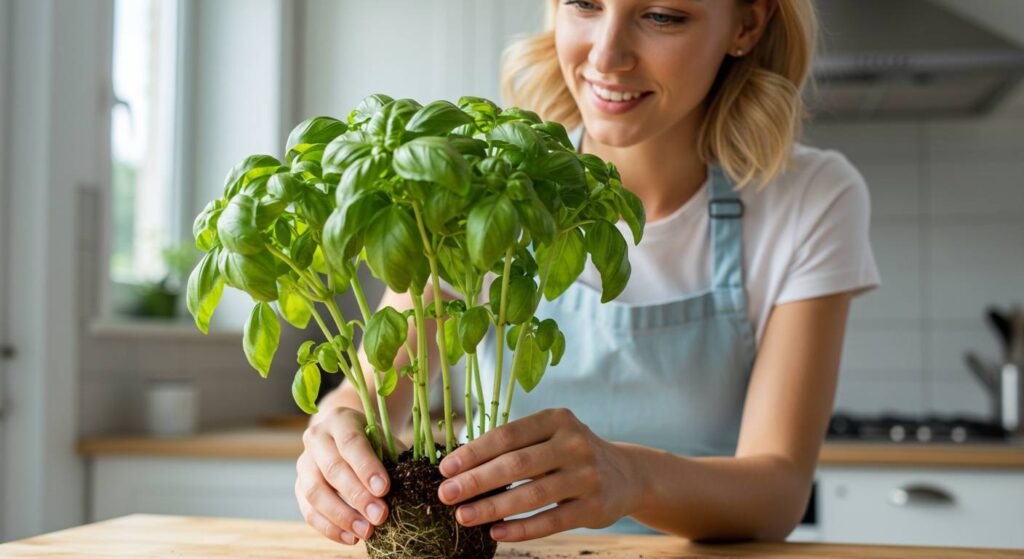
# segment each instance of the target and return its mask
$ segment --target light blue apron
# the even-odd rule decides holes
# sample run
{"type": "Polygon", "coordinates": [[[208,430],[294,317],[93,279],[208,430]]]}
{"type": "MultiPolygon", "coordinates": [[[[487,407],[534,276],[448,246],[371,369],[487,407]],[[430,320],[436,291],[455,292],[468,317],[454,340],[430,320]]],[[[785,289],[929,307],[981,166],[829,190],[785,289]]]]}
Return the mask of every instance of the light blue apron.
{"type": "MultiPolygon", "coordinates": [[[[629,442],[688,456],[734,456],[743,406],[756,351],[754,335],[747,313],[747,299],[743,281],[741,222],[743,208],[731,181],[717,164],[708,168],[710,179],[709,211],[713,254],[712,285],[707,289],[667,303],[635,306],[616,301],[601,304],[599,291],[578,281],[554,301],[542,300],[536,316],[555,319],[566,336],[566,351],[561,363],[547,370],[539,385],[529,394],[516,385],[509,422],[548,408],[567,407],[598,436],[606,440],[629,442]]],[[[492,328],[480,353],[481,378],[488,405],[493,385],[495,334],[492,328]]],[[[618,522],[602,530],[575,529],[579,532],[657,533],[626,516],[618,522]]],[[[506,347],[505,365],[513,361],[506,347]]],[[[508,366],[501,384],[507,383],[508,366]]]]}

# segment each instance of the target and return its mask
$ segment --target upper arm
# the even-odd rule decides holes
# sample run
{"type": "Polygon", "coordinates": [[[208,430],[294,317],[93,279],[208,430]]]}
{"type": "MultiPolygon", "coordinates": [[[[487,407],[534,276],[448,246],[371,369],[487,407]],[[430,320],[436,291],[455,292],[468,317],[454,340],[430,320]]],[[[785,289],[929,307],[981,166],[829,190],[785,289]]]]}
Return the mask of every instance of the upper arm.
{"type": "Polygon", "coordinates": [[[851,297],[850,291],[836,294],[777,305],[771,311],[749,382],[736,456],[770,455],[781,458],[795,465],[797,478],[809,486],[831,414],[838,377],[840,358],[851,297]]]}

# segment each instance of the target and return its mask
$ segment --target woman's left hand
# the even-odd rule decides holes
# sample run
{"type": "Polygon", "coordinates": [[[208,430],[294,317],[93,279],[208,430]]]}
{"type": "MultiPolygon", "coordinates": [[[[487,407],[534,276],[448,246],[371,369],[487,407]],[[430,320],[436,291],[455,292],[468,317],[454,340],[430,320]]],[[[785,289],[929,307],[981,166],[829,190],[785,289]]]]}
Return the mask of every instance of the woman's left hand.
{"type": "Polygon", "coordinates": [[[545,410],[503,425],[456,449],[440,462],[441,473],[448,479],[439,486],[439,497],[444,504],[455,504],[523,479],[531,480],[512,489],[457,508],[456,517],[460,524],[470,526],[501,520],[506,517],[535,510],[553,503],[559,505],[529,517],[496,524],[491,528],[491,538],[500,541],[513,542],[539,538],[577,527],[604,528],[632,512],[640,499],[641,483],[634,466],[624,449],[598,437],[565,408],[545,410]]]}

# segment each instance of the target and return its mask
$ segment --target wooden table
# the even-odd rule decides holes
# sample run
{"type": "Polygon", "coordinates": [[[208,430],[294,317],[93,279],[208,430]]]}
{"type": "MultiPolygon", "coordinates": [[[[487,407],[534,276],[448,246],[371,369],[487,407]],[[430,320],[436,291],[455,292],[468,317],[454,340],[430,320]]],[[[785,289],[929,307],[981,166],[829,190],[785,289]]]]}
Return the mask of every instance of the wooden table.
{"type": "MultiPolygon", "coordinates": [[[[345,546],[332,542],[301,522],[274,521],[152,515],[137,514],[69,529],[0,545],[0,558],[34,557],[87,559],[134,558],[157,559],[205,558],[316,559],[366,557],[363,545],[345,546]]],[[[499,545],[497,557],[512,559],[624,558],[783,557],[858,558],[864,557],[912,559],[917,558],[1024,558],[1024,550],[1015,550],[790,543],[696,544],[677,538],[660,536],[599,535],[563,534],[529,542],[499,545]]]]}

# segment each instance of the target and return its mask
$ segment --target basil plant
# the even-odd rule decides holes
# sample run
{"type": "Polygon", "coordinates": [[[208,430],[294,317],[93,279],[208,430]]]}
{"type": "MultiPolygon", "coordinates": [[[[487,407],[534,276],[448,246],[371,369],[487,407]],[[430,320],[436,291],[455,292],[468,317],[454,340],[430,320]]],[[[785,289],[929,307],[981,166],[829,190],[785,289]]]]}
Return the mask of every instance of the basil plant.
{"type": "Polygon", "coordinates": [[[288,137],[283,161],[269,155],[248,156],[228,173],[221,197],[208,203],[193,223],[194,242],[205,254],[188,279],[188,306],[198,328],[205,333],[225,285],[247,292],[255,302],[243,333],[243,350],[250,364],[265,378],[279,343],[281,319],[302,330],[313,319],[327,341],[307,341],[299,348],[292,392],[297,405],[313,414],[322,374],[342,373],[359,394],[367,421],[367,435],[379,457],[398,463],[386,399],[399,382],[413,382],[414,457],[438,461],[429,415],[426,321],[434,321],[443,382],[445,450],[455,447],[450,369],[466,358],[464,398],[469,441],[507,421],[516,383],[528,393],[538,385],[546,369],[562,360],[567,341],[554,320],[534,317],[542,296],[553,301],[577,279],[589,255],[601,277],[603,303],[620,294],[630,275],[626,240],[614,224],[621,218],[628,224],[634,244],[640,241],[645,217],[640,200],[622,186],[616,167],[593,155],[576,153],[563,126],[516,107],[503,109],[487,99],[470,97],[427,104],[375,94],[364,98],[345,120],[317,116],[299,124],[288,137]],[[413,308],[404,312],[388,307],[372,313],[356,272],[363,264],[390,289],[412,295],[413,308]],[[497,334],[493,394],[482,394],[477,350],[492,326],[497,334]],[[358,317],[343,316],[335,297],[350,289],[361,311],[358,317]],[[440,294],[442,279],[458,292],[460,299],[424,301],[425,286],[440,294]],[[353,343],[358,328],[372,371],[365,377],[353,343]],[[412,363],[395,370],[396,355],[404,348],[412,363]],[[417,333],[415,345],[407,337],[410,320],[417,333]],[[487,293],[483,293],[487,273],[494,274],[487,293]],[[509,364],[504,359],[506,343],[513,354],[509,364]],[[508,366],[502,404],[500,390],[508,366]]]}

